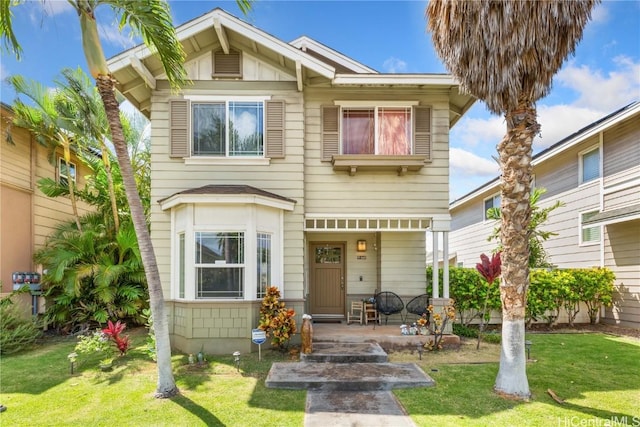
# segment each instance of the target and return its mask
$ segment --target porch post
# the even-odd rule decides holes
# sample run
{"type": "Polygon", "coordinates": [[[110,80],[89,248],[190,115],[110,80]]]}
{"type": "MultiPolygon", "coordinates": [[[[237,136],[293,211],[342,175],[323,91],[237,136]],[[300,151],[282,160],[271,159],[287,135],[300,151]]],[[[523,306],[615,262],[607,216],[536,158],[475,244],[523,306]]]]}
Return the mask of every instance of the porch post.
{"type": "Polygon", "coordinates": [[[432,263],[432,294],[433,298],[439,298],[439,291],[438,258],[438,233],[432,229],[432,244],[433,242],[432,254],[433,258],[432,263]]]}
{"type": "Polygon", "coordinates": [[[444,230],[443,235],[443,296],[445,299],[449,299],[449,267],[448,260],[449,256],[448,251],[448,232],[444,230]]]}

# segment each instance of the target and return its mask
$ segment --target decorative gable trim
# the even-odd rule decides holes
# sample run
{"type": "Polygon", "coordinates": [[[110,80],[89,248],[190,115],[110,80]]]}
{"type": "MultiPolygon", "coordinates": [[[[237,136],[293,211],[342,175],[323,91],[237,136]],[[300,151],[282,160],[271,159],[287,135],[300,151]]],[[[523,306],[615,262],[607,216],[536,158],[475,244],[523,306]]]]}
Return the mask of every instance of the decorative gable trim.
{"type": "Polygon", "coordinates": [[[242,56],[241,52],[233,49],[230,49],[228,54],[225,54],[223,50],[212,51],[212,78],[242,78],[242,56]]]}
{"type": "Polygon", "coordinates": [[[414,155],[421,155],[426,157],[426,161],[432,160],[432,148],[431,125],[431,113],[432,109],[430,107],[416,106],[414,109],[414,155]]]}
{"type": "Polygon", "coordinates": [[[322,106],[321,131],[321,161],[331,161],[333,156],[339,154],[339,116],[340,106],[322,106]]]}
{"type": "Polygon", "coordinates": [[[270,101],[265,101],[265,156],[271,158],[285,158],[285,101],[275,100],[270,101]]]}
{"type": "Polygon", "coordinates": [[[190,153],[189,145],[190,135],[189,119],[190,111],[190,101],[186,99],[173,99],[169,101],[169,157],[174,158],[181,158],[188,157],[190,153]]]}

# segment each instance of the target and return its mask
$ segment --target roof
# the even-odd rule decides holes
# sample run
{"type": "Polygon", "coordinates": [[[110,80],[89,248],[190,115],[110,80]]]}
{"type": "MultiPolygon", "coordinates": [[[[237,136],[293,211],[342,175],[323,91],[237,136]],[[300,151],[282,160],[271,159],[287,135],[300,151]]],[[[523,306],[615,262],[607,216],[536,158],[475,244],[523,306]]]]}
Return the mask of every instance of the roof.
{"type": "MultiPolygon", "coordinates": [[[[557,142],[532,157],[532,166],[535,166],[571,148],[594,135],[604,131],[624,120],[635,115],[640,114],[640,101],[635,101],[597,120],[557,142]]],[[[500,182],[499,177],[496,177],[477,188],[450,203],[450,209],[455,208],[469,201],[478,195],[498,187],[500,182]]]]}
{"type": "MultiPolygon", "coordinates": [[[[183,45],[187,61],[191,61],[214,49],[227,49],[231,46],[238,46],[284,68],[295,74],[299,91],[303,90],[303,80],[327,85],[327,87],[394,87],[427,88],[441,90],[449,94],[450,106],[450,127],[476,102],[474,97],[460,91],[458,82],[449,75],[439,74],[383,74],[355,60],[304,35],[288,43],[218,8],[176,27],[177,38],[183,45]]],[[[151,103],[151,94],[156,85],[156,81],[164,78],[164,71],[158,57],[142,43],[111,58],[107,62],[110,71],[117,81],[117,89],[139,110],[148,116],[151,103]]]]}
{"type": "Polygon", "coordinates": [[[286,210],[293,210],[296,201],[292,199],[248,185],[211,185],[184,190],[162,199],[158,201],[164,211],[165,210],[181,204],[192,203],[254,203],[286,210]]]}
{"type": "Polygon", "coordinates": [[[633,220],[640,219],[640,204],[633,205],[601,212],[582,222],[582,225],[587,226],[597,226],[629,221],[633,220]]]}

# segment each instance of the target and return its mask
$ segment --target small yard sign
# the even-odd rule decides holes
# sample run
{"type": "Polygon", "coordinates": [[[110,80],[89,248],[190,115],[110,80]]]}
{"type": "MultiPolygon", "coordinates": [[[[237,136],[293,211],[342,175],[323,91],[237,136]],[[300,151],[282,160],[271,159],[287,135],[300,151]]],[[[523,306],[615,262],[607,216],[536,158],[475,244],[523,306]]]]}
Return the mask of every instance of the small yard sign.
{"type": "Polygon", "coordinates": [[[252,329],[252,342],[258,345],[259,347],[259,360],[261,360],[261,344],[263,344],[266,340],[266,332],[260,329],[252,329]]]}

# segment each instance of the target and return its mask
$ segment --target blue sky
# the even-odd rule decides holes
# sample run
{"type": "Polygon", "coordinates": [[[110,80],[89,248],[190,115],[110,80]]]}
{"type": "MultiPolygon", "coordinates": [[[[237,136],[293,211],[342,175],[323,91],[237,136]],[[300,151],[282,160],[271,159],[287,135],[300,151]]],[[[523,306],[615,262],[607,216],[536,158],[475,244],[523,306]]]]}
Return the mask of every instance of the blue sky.
{"type": "MultiPolygon", "coordinates": [[[[414,73],[444,73],[446,69],[434,53],[424,17],[425,1],[257,1],[249,15],[245,16],[238,10],[235,1],[208,1],[170,0],[175,25],[179,25],[216,7],[220,7],[287,42],[304,34],[381,72],[414,73]]],[[[635,100],[640,100],[640,1],[605,1],[596,7],[574,56],[569,58],[555,78],[551,94],[538,102],[539,121],[542,127],[541,136],[534,142],[534,153],[543,149],[603,116],[635,100]]],[[[51,86],[64,67],[86,67],[81,47],[78,18],[65,0],[48,0],[42,5],[40,1],[31,0],[14,9],[14,28],[24,51],[20,63],[4,50],[0,59],[0,78],[17,73],[51,86]]],[[[451,131],[451,200],[456,199],[497,176],[496,147],[505,130],[503,118],[489,114],[479,101],[451,131]]],[[[138,43],[127,35],[119,33],[109,8],[105,6],[98,9],[105,54],[110,57],[138,43]]],[[[10,104],[14,98],[14,92],[3,84],[0,88],[0,100],[10,104]]]]}

